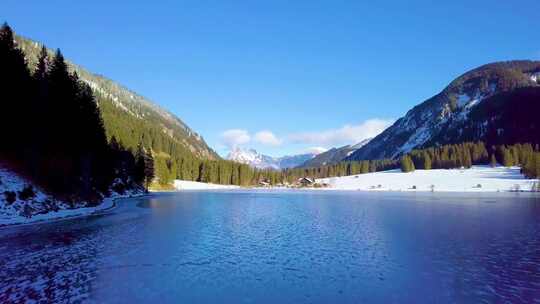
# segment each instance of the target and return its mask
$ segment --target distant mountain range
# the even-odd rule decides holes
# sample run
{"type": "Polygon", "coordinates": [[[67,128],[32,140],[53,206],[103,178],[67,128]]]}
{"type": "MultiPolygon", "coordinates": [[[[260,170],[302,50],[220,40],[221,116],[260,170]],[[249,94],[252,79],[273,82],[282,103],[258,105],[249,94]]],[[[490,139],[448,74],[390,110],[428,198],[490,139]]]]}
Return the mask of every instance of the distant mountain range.
{"type": "Polygon", "coordinates": [[[236,147],[227,155],[226,159],[250,165],[252,167],[262,169],[273,169],[277,170],[297,167],[314,158],[317,154],[311,153],[279,157],[273,157],[259,153],[253,149],[243,149],[236,147]]]}
{"type": "Polygon", "coordinates": [[[346,158],[348,160],[395,158],[413,149],[469,141],[483,141],[489,144],[512,144],[521,142],[540,143],[540,125],[539,121],[540,105],[540,61],[509,61],[488,64],[472,70],[457,78],[438,94],[409,110],[407,114],[369,142],[346,158]]]}
{"type": "Polygon", "coordinates": [[[300,167],[308,168],[311,167],[318,167],[335,164],[344,160],[359,149],[369,143],[371,138],[362,141],[356,144],[352,145],[348,145],[337,148],[333,148],[317,155],[299,166],[300,167]]]}

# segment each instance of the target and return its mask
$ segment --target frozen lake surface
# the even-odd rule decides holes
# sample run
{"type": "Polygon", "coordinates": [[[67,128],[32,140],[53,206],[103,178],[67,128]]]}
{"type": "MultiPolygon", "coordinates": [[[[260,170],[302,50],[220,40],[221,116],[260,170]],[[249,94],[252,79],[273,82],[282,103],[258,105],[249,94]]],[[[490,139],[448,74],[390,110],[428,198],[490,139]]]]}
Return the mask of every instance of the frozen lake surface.
{"type": "Polygon", "coordinates": [[[222,192],[186,192],[155,195],[151,197],[120,201],[118,207],[106,215],[0,230],[0,303],[20,301],[122,303],[441,303],[540,303],[540,198],[534,194],[518,193],[417,193],[240,191],[222,192]]]}

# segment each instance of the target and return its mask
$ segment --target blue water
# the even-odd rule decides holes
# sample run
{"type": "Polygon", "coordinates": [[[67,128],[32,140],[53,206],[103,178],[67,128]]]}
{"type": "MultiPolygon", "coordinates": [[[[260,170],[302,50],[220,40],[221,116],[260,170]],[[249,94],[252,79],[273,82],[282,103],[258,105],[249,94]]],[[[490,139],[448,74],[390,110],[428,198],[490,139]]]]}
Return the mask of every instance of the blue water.
{"type": "Polygon", "coordinates": [[[234,192],[190,192],[156,195],[146,198],[119,201],[117,208],[109,214],[95,217],[0,230],[0,302],[35,300],[56,302],[135,303],[493,303],[540,303],[540,197],[533,195],[510,193],[477,194],[322,192],[234,192]]]}

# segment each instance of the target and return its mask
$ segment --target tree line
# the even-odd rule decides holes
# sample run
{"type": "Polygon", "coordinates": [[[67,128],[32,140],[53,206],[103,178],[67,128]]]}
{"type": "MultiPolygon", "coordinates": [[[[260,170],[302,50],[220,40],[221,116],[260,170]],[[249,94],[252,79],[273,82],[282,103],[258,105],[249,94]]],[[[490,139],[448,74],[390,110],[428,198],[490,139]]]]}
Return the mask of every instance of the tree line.
{"type": "Polygon", "coordinates": [[[529,143],[509,145],[497,145],[487,146],[482,142],[468,142],[460,144],[454,144],[431,148],[414,150],[401,158],[401,170],[407,172],[416,169],[440,169],[463,168],[469,168],[473,165],[487,165],[496,166],[499,164],[506,167],[517,166],[521,167],[522,173],[531,178],[535,178],[540,176],[540,166],[536,165],[539,154],[539,145],[534,145],[529,143]]]}
{"type": "Polygon", "coordinates": [[[53,57],[49,58],[46,48],[42,48],[37,65],[33,70],[29,68],[24,55],[15,42],[13,30],[5,23],[0,29],[0,98],[3,107],[0,113],[0,127],[4,134],[0,148],[0,157],[11,167],[32,180],[54,195],[68,201],[84,199],[95,203],[104,195],[108,195],[112,186],[119,191],[142,185],[153,176],[151,153],[140,149],[135,152],[129,151],[116,142],[107,140],[102,118],[94,96],[90,87],[79,79],[76,73],[70,72],[61,51],[57,50],[53,57]]]}
{"type": "Polygon", "coordinates": [[[256,185],[262,181],[275,185],[295,182],[301,177],[320,178],[345,176],[399,169],[404,172],[409,172],[417,170],[468,168],[474,165],[487,165],[520,166],[527,177],[536,178],[540,176],[540,151],[538,145],[524,144],[487,146],[484,142],[466,142],[459,144],[452,144],[422,149],[416,149],[395,159],[366,160],[358,161],[347,161],[325,166],[308,168],[293,168],[281,170],[267,170],[255,169],[246,165],[224,160],[211,161],[185,157],[173,159],[169,157],[156,157],[156,174],[163,183],[169,183],[176,179],[215,183],[217,184],[256,185]]]}
{"type": "Polygon", "coordinates": [[[352,175],[396,169],[400,169],[404,172],[409,172],[419,169],[429,170],[438,169],[469,168],[474,165],[488,165],[495,166],[499,164],[507,167],[514,166],[520,166],[523,174],[530,178],[540,178],[540,146],[530,144],[498,145],[488,146],[483,142],[478,142],[467,142],[459,144],[452,144],[422,149],[416,149],[403,155],[398,159],[367,160],[342,162],[332,165],[313,168],[292,169],[284,170],[279,180],[290,182],[302,177],[322,178],[352,175]]]}

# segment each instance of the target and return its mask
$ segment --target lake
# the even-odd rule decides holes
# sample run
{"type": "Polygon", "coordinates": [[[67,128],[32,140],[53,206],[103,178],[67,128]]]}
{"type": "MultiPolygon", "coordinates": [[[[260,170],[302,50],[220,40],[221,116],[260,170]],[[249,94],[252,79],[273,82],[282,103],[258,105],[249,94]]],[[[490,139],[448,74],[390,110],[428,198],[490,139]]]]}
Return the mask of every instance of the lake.
{"type": "Polygon", "coordinates": [[[156,194],[149,197],[119,201],[117,208],[104,215],[0,230],[0,302],[39,300],[58,302],[133,303],[139,302],[180,303],[540,303],[540,196],[523,193],[394,193],[311,191],[225,191],[221,192],[191,192],[156,194]]]}

